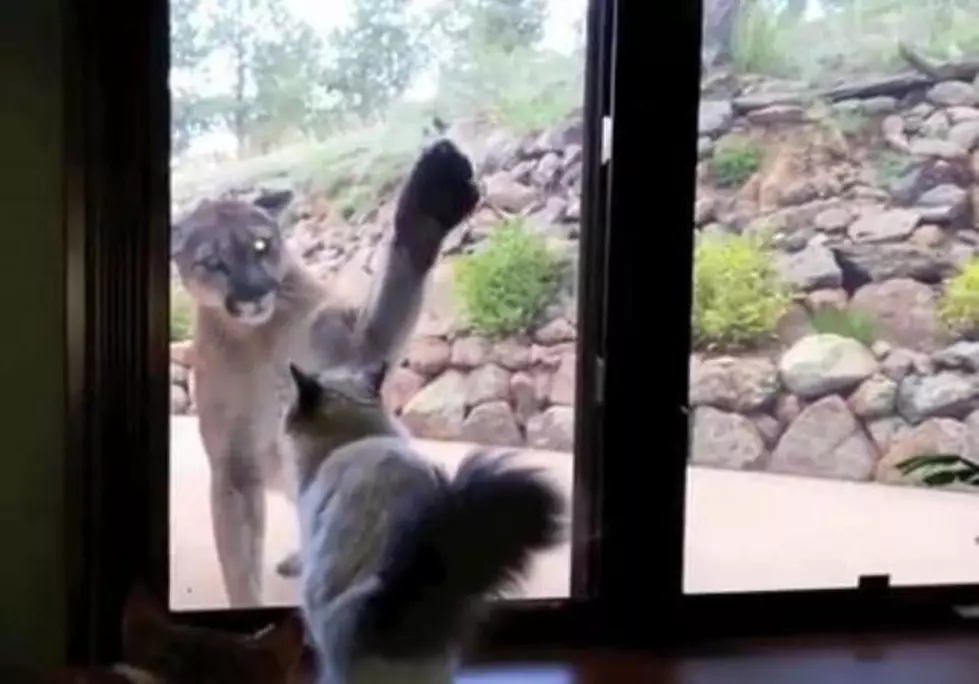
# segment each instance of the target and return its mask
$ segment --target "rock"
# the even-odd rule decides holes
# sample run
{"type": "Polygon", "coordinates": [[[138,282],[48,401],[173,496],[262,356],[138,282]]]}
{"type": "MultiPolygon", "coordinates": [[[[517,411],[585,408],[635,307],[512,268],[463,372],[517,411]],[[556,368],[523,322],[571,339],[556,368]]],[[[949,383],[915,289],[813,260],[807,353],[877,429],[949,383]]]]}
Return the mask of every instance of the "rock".
{"type": "Polygon", "coordinates": [[[696,199],[694,211],[694,219],[695,225],[700,226],[708,223],[714,219],[717,206],[717,202],[716,198],[708,196],[701,196],[696,199]]]}
{"type": "Polygon", "coordinates": [[[451,365],[458,368],[471,369],[482,365],[488,361],[491,353],[491,344],[487,339],[477,336],[470,336],[457,339],[452,343],[450,361],[451,365]]]}
{"type": "Polygon", "coordinates": [[[931,356],[937,366],[943,368],[979,372],[979,342],[969,341],[960,341],[937,351],[931,356]]]}
{"type": "Polygon", "coordinates": [[[782,427],[778,420],[771,416],[766,414],[758,414],[748,416],[762,438],[766,448],[774,447],[782,431],[782,427]]]}
{"type": "Polygon", "coordinates": [[[192,340],[185,340],[170,343],[170,361],[188,368],[192,368],[194,364],[193,344],[192,340]]]}
{"type": "Polygon", "coordinates": [[[466,440],[480,445],[499,446],[520,446],[523,442],[519,427],[507,401],[491,401],[474,407],[464,421],[462,425],[462,437],[466,440]]]}
{"type": "Polygon", "coordinates": [[[927,91],[926,97],[929,102],[939,106],[945,106],[970,107],[979,104],[979,92],[970,84],[962,81],[950,80],[937,83],[927,91]]]}
{"type": "Polygon", "coordinates": [[[565,354],[576,354],[576,348],[574,343],[563,343],[551,346],[544,346],[535,344],[531,346],[531,365],[539,365],[556,370],[565,354]]]}
{"type": "Polygon", "coordinates": [[[882,363],[882,370],[885,375],[891,379],[898,382],[906,376],[912,369],[914,365],[914,360],[911,352],[903,349],[895,349],[885,357],[882,363]]]}
{"type": "Polygon", "coordinates": [[[948,139],[957,144],[967,151],[971,152],[979,141],[979,119],[973,119],[960,122],[952,126],[948,134],[948,139]]]}
{"type": "Polygon", "coordinates": [[[861,103],[863,111],[870,116],[878,116],[888,114],[896,110],[898,106],[898,102],[896,98],[888,96],[874,96],[864,99],[861,103]]]}
{"type": "Polygon", "coordinates": [[[777,104],[748,112],[746,118],[752,123],[758,125],[789,124],[800,124],[805,122],[808,118],[805,110],[802,106],[791,104],[777,104]]]}
{"type": "Polygon", "coordinates": [[[187,390],[179,385],[170,384],[170,413],[176,415],[181,415],[185,414],[189,411],[191,403],[187,390]]]}
{"type": "Polygon", "coordinates": [[[860,384],[854,392],[848,399],[848,404],[852,412],[858,417],[866,420],[884,417],[893,413],[896,405],[898,383],[882,374],[875,374],[860,384]]]}
{"type": "Polygon", "coordinates": [[[412,339],[409,343],[406,357],[409,367],[416,372],[425,376],[431,376],[439,374],[449,366],[451,358],[451,347],[445,340],[435,336],[423,336],[412,339]]]}
{"type": "Polygon", "coordinates": [[[910,239],[911,242],[922,247],[929,248],[936,248],[945,243],[946,239],[945,231],[939,226],[934,224],[927,224],[921,226],[915,230],[910,239]]]}
{"type": "Polygon", "coordinates": [[[488,364],[475,369],[465,379],[466,391],[465,401],[467,406],[475,406],[486,402],[500,400],[509,401],[510,373],[494,364],[488,364]]]}
{"type": "Polygon", "coordinates": [[[848,391],[877,371],[878,362],[869,349],[855,340],[835,334],[814,334],[801,339],[783,354],[779,364],[779,375],[785,386],[793,393],[804,399],[814,399],[831,393],[848,391]]]}
{"type": "Polygon", "coordinates": [[[529,207],[536,198],[537,193],[533,188],[518,181],[503,173],[498,173],[488,177],[484,181],[486,199],[494,205],[506,212],[517,213],[529,207]]]}
{"type": "Polygon", "coordinates": [[[790,285],[799,290],[806,291],[839,287],[842,281],[842,274],[838,265],[829,249],[818,245],[811,245],[800,251],[790,254],[779,253],[776,259],[776,264],[783,279],[790,285]]]}
{"type": "Polygon", "coordinates": [[[786,426],[796,419],[802,411],[804,407],[803,402],[795,395],[788,394],[780,396],[777,400],[774,414],[781,426],[786,426]]]}
{"type": "Polygon", "coordinates": [[[969,121],[979,120],[979,110],[974,107],[966,106],[953,106],[945,109],[953,125],[969,121]]]}
{"type": "Polygon", "coordinates": [[[968,193],[964,189],[952,184],[942,184],[927,191],[920,196],[915,205],[915,210],[923,221],[944,223],[951,222],[963,215],[968,205],[968,193]]]}
{"type": "Polygon", "coordinates": [[[948,160],[958,160],[964,158],[968,154],[963,146],[953,141],[930,138],[918,138],[910,141],[909,148],[911,154],[921,157],[931,157],[948,160]]]}
{"type": "MultiPolygon", "coordinates": [[[[886,243],[868,244],[844,244],[836,248],[839,262],[841,256],[851,268],[863,274],[870,280],[878,282],[896,278],[909,278],[928,283],[936,283],[955,271],[955,267],[947,255],[937,250],[930,249],[907,243],[886,243]]],[[[844,282],[846,279],[846,272],[844,268],[844,282]]]]}
{"type": "Polygon", "coordinates": [[[947,137],[949,131],[950,125],[949,119],[943,111],[936,111],[926,118],[918,131],[923,137],[943,139],[947,137]]]}
{"type": "Polygon", "coordinates": [[[526,344],[514,338],[507,338],[493,345],[490,355],[492,361],[505,369],[512,371],[519,371],[527,369],[531,364],[531,348],[526,344]]]}
{"type": "Polygon", "coordinates": [[[920,222],[920,216],[917,212],[906,209],[892,209],[873,213],[863,216],[850,225],[847,232],[850,238],[856,242],[896,242],[908,238],[920,222]]]}
{"type": "Polygon", "coordinates": [[[698,114],[698,130],[701,135],[715,136],[727,129],[733,119],[734,114],[730,101],[705,100],[700,103],[698,114]]]}
{"type": "Polygon", "coordinates": [[[900,464],[914,457],[927,455],[948,454],[964,455],[968,447],[967,431],[963,423],[946,418],[932,418],[915,427],[905,430],[891,439],[891,446],[877,465],[875,476],[878,481],[890,484],[908,484],[921,483],[921,473],[907,476],[901,474],[897,468],[900,464]]]}
{"type": "Polygon", "coordinates": [[[459,440],[462,435],[461,430],[465,414],[467,389],[465,375],[454,370],[447,370],[416,394],[402,410],[401,420],[413,437],[429,439],[459,440]]]}
{"type": "Polygon", "coordinates": [[[170,379],[170,383],[186,387],[190,372],[191,371],[187,367],[176,363],[170,363],[169,367],[170,379]]]}
{"type": "Polygon", "coordinates": [[[526,422],[526,440],[528,448],[543,449],[566,452],[572,452],[574,443],[574,408],[567,406],[552,406],[543,412],[533,416],[526,422]]]}
{"type": "Polygon", "coordinates": [[[835,289],[825,289],[815,290],[807,293],[806,298],[806,305],[810,312],[817,312],[826,309],[846,310],[848,299],[845,290],[837,288],[835,289]]]}
{"type": "Polygon", "coordinates": [[[937,318],[938,301],[934,292],[928,286],[908,278],[895,278],[884,282],[868,284],[858,290],[851,300],[851,306],[863,312],[872,319],[877,337],[900,347],[921,351],[930,351],[936,348],[942,333],[937,318]]]}
{"type": "Polygon", "coordinates": [[[565,342],[569,342],[574,340],[576,336],[576,331],[573,325],[563,318],[557,318],[547,323],[543,326],[537,329],[534,334],[534,340],[540,344],[549,346],[565,342]]]}
{"type": "Polygon", "coordinates": [[[527,420],[540,409],[540,402],[538,398],[534,380],[528,373],[518,372],[512,375],[510,379],[510,394],[513,405],[515,417],[520,424],[526,424],[527,420]]]}
{"type": "Polygon", "coordinates": [[[573,405],[575,400],[576,382],[576,354],[568,353],[562,356],[560,363],[552,378],[549,399],[552,404],[565,405],[573,405]]]}
{"type": "Polygon", "coordinates": [[[846,230],[853,220],[853,215],[852,211],[844,207],[832,207],[817,214],[813,221],[814,227],[821,232],[832,233],[838,233],[846,230]]]}
{"type": "Polygon", "coordinates": [[[899,115],[893,114],[884,118],[881,124],[881,132],[884,139],[892,149],[903,152],[909,150],[909,142],[906,134],[904,121],[899,115]]]}
{"type": "Polygon", "coordinates": [[[768,467],[770,472],[852,480],[867,480],[871,478],[879,455],[875,447],[867,437],[842,398],[836,395],[827,396],[808,406],[786,430],[772,453],[768,467]]]}
{"type": "Polygon", "coordinates": [[[900,414],[909,422],[915,425],[929,418],[938,417],[962,418],[971,410],[973,401],[979,392],[975,381],[960,374],[949,371],[942,371],[933,376],[908,375],[899,384],[897,407],[900,414]]]}
{"type": "Polygon", "coordinates": [[[778,378],[776,366],[766,358],[748,358],[720,357],[701,361],[691,361],[690,372],[689,402],[695,406],[707,405],[727,411],[750,413],[763,410],[774,402],[778,389],[778,378]]]}
{"type": "Polygon", "coordinates": [[[872,440],[880,453],[886,453],[890,448],[896,439],[900,438],[903,434],[912,429],[912,426],[899,416],[889,416],[869,421],[866,426],[869,434],[872,440]]]}
{"type": "Polygon", "coordinates": [[[763,438],[750,420],[738,414],[725,412],[708,406],[701,406],[694,411],[690,451],[690,462],[695,465],[710,466],[731,469],[743,469],[757,464],[766,454],[763,438]]]}
{"type": "Polygon", "coordinates": [[[396,414],[400,413],[411,398],[421,390],[425,383],[425,377],[407,367],[400,367],[393,370],[387,377],[382,387],[382,399],[385,406],[391,412],[396,414]]]}
{"type": "Polygon", "coordinates": [[[881,360],[888,356],[894,349],[893,345],[883,340],[875,340],[870,347],[871,351],[877,359],[881,360]]]}

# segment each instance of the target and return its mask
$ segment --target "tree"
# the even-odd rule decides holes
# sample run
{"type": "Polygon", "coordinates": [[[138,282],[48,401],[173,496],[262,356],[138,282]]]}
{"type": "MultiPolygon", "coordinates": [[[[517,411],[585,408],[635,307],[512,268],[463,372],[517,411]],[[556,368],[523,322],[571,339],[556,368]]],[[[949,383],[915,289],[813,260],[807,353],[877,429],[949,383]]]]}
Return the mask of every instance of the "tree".
{"type": "Polygon", "coordinates": [[[185,151],[195,137],[208,130],[212,124],[205,100],[190,88],[172,84],[182,75],[198,71],[210,52],[210,48],[200,28],[196,0],[170,0],[170,59],[172,72],[177,78],[171,78],[171,153],[176,155],[185,151]]]}
{"type": "Polygon", "coordinates": [[[366,119],[381,113],[390,103],[404,92],[424,61],[425,54],[419,46],[419,27],[408,12],[412,0],[358,0],[355,5],[350,25],[334,32],[330,43],[336,55],[330,67],[330,86],[340,99],[344,109],[366,119]]]}
{"type": "Polygon", "coordinates": [[[509,54],[518,48],[527,48],[536,46],[543,37],[548,10],[547,0],[471,0],[472,4],[471,15],[473,38],[477,44],[490,46],[509,54]]]}
{"type": "Polygon", "coordinates": [[[702,44],[702,61],[706,68],[729,63],[733,57],[735,35],[742,8],[742,0],[704,0],[704,6],[702,44]]]}

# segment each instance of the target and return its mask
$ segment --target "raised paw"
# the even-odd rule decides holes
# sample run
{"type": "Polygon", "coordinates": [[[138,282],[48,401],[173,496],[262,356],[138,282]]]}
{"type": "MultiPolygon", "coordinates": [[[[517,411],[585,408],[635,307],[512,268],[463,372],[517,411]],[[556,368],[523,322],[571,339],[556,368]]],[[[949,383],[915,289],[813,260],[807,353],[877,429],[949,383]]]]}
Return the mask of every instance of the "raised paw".
{"type": "Polygon", "coordinates": [[[479,200],[479,190],[475,182],[473,166],[467,156],[450,140],[444,138],[436,141],[427,147],[416,162],[410,173],[399,200],[397,223],[400,229],[411,229],[411,225],[420,219],[434,220],[443,234],[446,234],[459,224],[473,211],[479,200]]]}
{"type": "Polygon", "coordinates": [[[275,569],[280,576],[287,578],[297,578],[301,573],[302,565],[300,557],[298,552],[292,552],[276,564],[275,569]]]}

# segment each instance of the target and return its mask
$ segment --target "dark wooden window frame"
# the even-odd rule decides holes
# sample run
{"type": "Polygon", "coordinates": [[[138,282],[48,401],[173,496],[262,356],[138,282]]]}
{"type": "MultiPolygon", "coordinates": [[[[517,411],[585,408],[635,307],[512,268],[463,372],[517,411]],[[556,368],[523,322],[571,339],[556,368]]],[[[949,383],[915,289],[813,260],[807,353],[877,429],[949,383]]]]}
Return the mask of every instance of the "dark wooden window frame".
{"type": "MultiPolygon", "coordinates": [[[[547,645],[678,645],[714,636],[901,627],[954,627],[962,623],[953,606],[979,602],[979,586],[892,589],[871,579],[855,590],[684,596],[682,590],[684,500],[688,427],[686,410],[693,196],[699,65],[700,3],[668,3],[655,9],[640,0],[592,0],[589,12],[589,79],[586,99],[587,159],[599,157],[600,114],[609,113],[613,122],[612,161],[604,168],[586,166],[583,214],[594,229],[583,238],[577,407],[589,415],[577,428],[575,531],[586,541],[575,545],[573,583],[578,599],[502,605],[487,634],[488,650],[547,645]],[[593,358],[604,359],[604,381],[599,388],[593,358]]],[[[69,655],[73,662],[110,661],[118,652],[118,621],[124,594],[139,579],[166,595],[168,565],[167,498],[168,335],[168,169],[167,8],[165,0],[66,2],[65,49],[67,75],[65,174],[67,301],[67,500],[69,655]]],[[[180,614],[182,619],[246,630],[276,617],[277,609],[180,614]]]]}

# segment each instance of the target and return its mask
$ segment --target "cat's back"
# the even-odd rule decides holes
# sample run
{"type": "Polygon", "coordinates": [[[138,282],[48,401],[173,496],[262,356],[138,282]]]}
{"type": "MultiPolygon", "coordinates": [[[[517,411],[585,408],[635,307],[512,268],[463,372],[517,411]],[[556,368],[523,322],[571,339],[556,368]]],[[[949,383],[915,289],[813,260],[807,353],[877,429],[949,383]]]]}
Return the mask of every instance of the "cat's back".
{"type": "Polygon", "coordinates": [[[326,508],[333,524],[345,518],[355,519],[373,513],[377,507],[388,509],[400,499],[426,495],[444,484],[444,474],[411,447],[410,443],[398,436],[375,436],[354,441],[337,448],[319,467],[314,479],[300,497],[319,510],[326,508]]]}
{"type": "Polygon", "coordinates": [[[447,482],[445,474],[412,449],[408,442],[398,437],[370,437],[341,446],[321,465],[314,479],[300,496],[298,503],[303,554],[308,563],[304,568],[304,582],[308,590],[328,600],[375,571],[389,534],[399,516],[416,502],[435,495],[447,482]]]}

